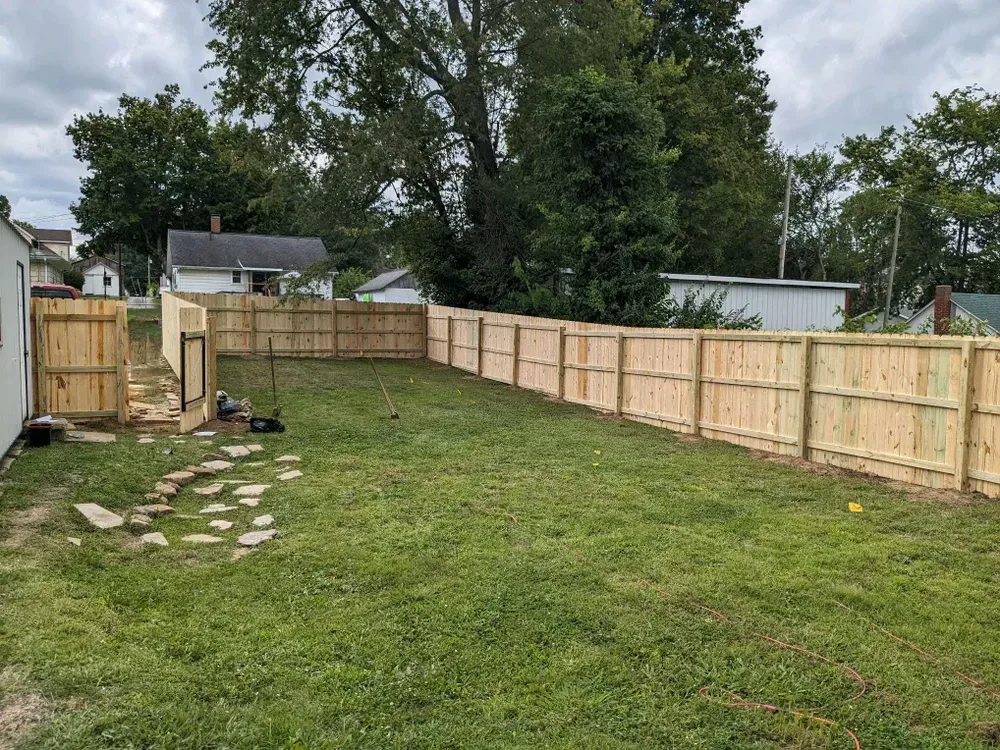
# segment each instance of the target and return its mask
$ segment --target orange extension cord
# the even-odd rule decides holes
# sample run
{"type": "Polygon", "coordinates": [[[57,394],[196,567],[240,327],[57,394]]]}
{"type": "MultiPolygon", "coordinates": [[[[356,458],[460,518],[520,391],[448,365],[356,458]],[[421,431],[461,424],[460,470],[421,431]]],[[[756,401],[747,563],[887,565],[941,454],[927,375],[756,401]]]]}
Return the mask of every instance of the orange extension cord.
{"type": "MultiPolygon", "coordinates": [[[[833,601],[840,607],[851,612],[868,623],[873,628],[938,664],[944,664],[943,660],[939,657],[926,651],[894,634],[863,615],[857,612],[844,603],[838,600],[833,601]]],[[[1000,699],[1000,693],[949,665],[945,665],[952,669],[955,674],[976,688],[987,693],[995,698],[1000,699]]]]}

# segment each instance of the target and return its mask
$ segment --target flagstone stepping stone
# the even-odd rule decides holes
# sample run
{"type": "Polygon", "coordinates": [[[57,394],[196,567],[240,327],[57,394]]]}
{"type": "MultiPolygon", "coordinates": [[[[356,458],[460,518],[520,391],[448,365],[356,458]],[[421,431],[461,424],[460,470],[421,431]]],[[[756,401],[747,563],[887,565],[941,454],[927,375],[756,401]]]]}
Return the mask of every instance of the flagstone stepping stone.
{"type": "Polygon", "coordinates": [[[184,468],[184,471],[192,473],[199,476],[210,476],[215,474],[216,470],[203,466],[189,465],[184,468]]]}
{"type": "Polygon", "coordinates": [[[225,512],[237,509],[236,506],[228,506],[221,504],[212,504],[207,506],[200,511],[201,514],[207,514],[225,512]]]}
{"type": "Polygon", "coordinates": [[[222,538],[204,534],[195,534],[182,537],[182,541],[194,543],[215,543],[223,541],[222,538]]]}
{"type": "Polygon", "coordinates": [[[183,486],[187,484],[195,478],[195,474],[188,471],[179,471],[177,472],[173,472],[162,477],[163,481],[171,482],[179,486],[183,486]]]}
{"type": "Polygon", "coordinates": [[[298,470],[294,470],[283,473],[277,476],[277,480],[285,481],[289,480],[303,476],[302,472],[298,470]]]}
{"type": "Polygon", "coordinates": [[[301,458],[297,456],[291,455],[285,455],[275,459],[275,462],[280,463],[291,463],[300,462],[301,458]]]}
{"type": "Polygon", "coordinates": [[[183,514],[177,514],[172,518],[183,520],[203,520],[203,517],[201,515],[183,514]]]}
{"type": "Polygon", "coordinates": [[[238,446],[223,446],[219,449],[224,453],[233,458],[239,458],[249,456],[250,452],[248,448],[244,446],[236,445],[238,446]]]}
{"type": "Polygon", "coordinates": [[[80,547],[83,541],[79,538],[71,537],[67,537],[67,541],[68,541],[75,546],[80,547]]]}
{"type": "Polygon", "coordinates": [[[239,496],[259,496],[267,489],[272,486],[268,484],[253,484],[241,486],[235,489],[233,494],[239,496]]]}
{"type": "Polygon", "coordinates": [[[204,461],[224,460],[225,456],[215,453],[205,453],[202,457],[204,461]]]}
{"type": "Polygon", "coordinates": [[[238,543],[245,547],[256,547],[264,542],[274,538],[278,533],[278,529],[268,529],[265,530],[249,532],[242,535],[238,538],[238,543]]]}
{"type": "Polygon", "coordinates": [[[142,514],[137,514],[130,517],[129,521],[129,525],[134,528],[148,528],[153,520],[149,516],[142,514]]]}
{"type": "Polygon", "coordinates": [[[232,527],[234,524],[233,522],[219,519],[211,521],[208,525],[213,528],[221,530],[226,530],[232,527]]]}
{"type": "Polygon", "coordinates": [[[177,495],[179,488],[171,483],[159,482],[154,489],[155,493],[168,498],[174,497],[177,495]]]}
{"type": "Polygon", "coordinates": [[[252,522],[254,526],[261,527],[269,526],[273,524],[274,520],[273,516],[269,515],[265,515],[254,518],[252,522]]]}
{"type": "Polygon", "coordinates": [[[261,462],[257,461],[259,462],[254,462],[246,463],[245,466],[248,467],[258,467],[263,466],[266,464],[263,462],[261,462]]]}
{"type": "Polygon", "coordinates": [[[250,484],[250,480],[230,480],[220,479],[215,481],[218,483],[226,484],[243,485],[250,484]]]}
{"type": "Polygon", "coordinates": [[[199,495],[206,496],[217,494],[219,492],[226,486],[221,483],[214,483],[205,487],[194,489],[194,493],[199,495]]]}
{"type": "Polygon", "coordinates": [[[251,445],[246,445],[245,447],[249,452],[253,453],[260,452],[264,450],[263,446],[259,444],[253,444],[251,445]]]}
{"type": "Polygon", "coordinates": [[[106,529],[121,526],[124,522],[124,518],[96,504],[91,503],[73,505],[92,525],[100,529],[106,529]]]}
{"type": "Polygon", "coordinates": [[[145,437],[146,438],[142,438],[138,439],[138,443],[141,444],[151,444],[156,442],[153,438],[145,437]]]}
{"type": "Polygon", "coordinates": [[[216,471],[220,471],[227,470],[233,467],[233,463],[223,460],[210,460],[202,463],[201,466],[216,471]]]}
{"type": "Polygon", "coordinates": [[[238,502],[243,505],[250,507],[256,507],[260,502],[261,498],[257,497],[247,497],[245,498],[241,498],[238,502]]]}
{"type": "Polygon", "coordinates": [[[133,509],[136,514],[138,514],[155,518],[161,516],[169,515],[175,512],[173,507],[165,504],[152,504],[148,505],[138,506],[133,509]]]}
{"type": "Polygon", "coordinates": [[[168,541],[162,533],[158,532],[146,533],[140,537],[140,543],[144,545],[151,544],[161,546],[168,546],[168,541]]]}
{"type": "Polygon", "coordinates": [[[163,500],[163,495],[159,494],[161,493],[154,492],[144,494],[144,499],[156,502],[163,500]]]}

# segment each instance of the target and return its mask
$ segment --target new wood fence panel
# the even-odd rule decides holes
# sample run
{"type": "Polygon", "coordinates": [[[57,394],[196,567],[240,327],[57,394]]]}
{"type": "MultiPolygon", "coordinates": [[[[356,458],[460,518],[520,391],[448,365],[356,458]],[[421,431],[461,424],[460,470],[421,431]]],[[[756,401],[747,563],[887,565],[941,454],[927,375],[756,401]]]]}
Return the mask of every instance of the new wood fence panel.
{"type": "Polygon", "coordinates": [[[979,338],[718,331],[688,331],[616,327],[428,305],[429,358],[475,372],[475,337],[479,318],[483,319],[480,374],[509,384],[516,372],[518,385],[647,423],[781,454],[801,456],[817,461],[930,487],[971,489],[1000,496],[1000,341],[979,338]],[[448,317],[453,331],[449,348],[448,317]]]}
{"type": "MultiPolygon", "coordinates": [[[[190,293],[175,293],[170,296],[205,308],[215,319],[217,352],[224,354],[266,354],[269,338],[275,353],[285,356],[320,357],[358,357],[362,354],[378,357],[422,358],[430,342],[425,343],[424,306],[394,303],[363,303],[340,300],[293,299],[258,295],[190,293]]],[[[434,341],[434,349],[443,346],[434,341]]]]}
{"type": "Polygon", "coordinates": [[[128,418],[128,399],[127,374],[128,341],[127,318],[124,302],[102,300],[33,299],[31,305],[33,348],[33,368],[36,381],[34,410],[36,414],[51,414],[68,418],[113,417],[124,423],[128,418]]]}

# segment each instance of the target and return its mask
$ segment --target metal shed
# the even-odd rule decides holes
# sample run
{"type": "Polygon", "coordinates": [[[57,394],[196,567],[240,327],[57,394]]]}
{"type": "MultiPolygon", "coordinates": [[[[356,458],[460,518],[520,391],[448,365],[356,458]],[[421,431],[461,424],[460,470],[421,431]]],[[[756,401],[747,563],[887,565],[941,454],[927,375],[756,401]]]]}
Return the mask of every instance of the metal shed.
{"type": "Polygon", "coordinates": [[[860,288],[860,284],[848,283],[680,274],[661,274],[670,282],[670,296],[681,303],[688,289],[694,288],[700,297],[723,289],[728,293],[722,309],[727,312],[744,309],[747,315],[761,315],[764,330],[793,331],[837,328],[843,321],[837,313],[837,306],[849,311],[849,293],[860,288]]]}

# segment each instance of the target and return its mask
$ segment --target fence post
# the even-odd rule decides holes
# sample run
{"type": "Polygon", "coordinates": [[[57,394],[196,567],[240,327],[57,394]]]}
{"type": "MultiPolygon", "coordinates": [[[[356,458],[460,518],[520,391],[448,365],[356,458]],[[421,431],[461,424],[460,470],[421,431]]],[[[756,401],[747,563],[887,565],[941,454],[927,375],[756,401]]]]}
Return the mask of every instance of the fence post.
{"type": "Polygon", "coordinates": [[[44,312],[46,303],[43,299],[32,300],[32,310],[35,314],[35,325],[36,339],[35,362],[37,377],[37,402],[39,415],[45,415],[48,411],[47,376],[46,372],[47,358],[46,325],[44,312]]]}
{"type": "Polygon", "coordinates": [[[453,318],[449,315],[447,318],[446,349],[447,349],[446,356],[446,363],[449,367],[452,366],[452,340],[453,318]]]}
{"type": "Polygon", "coordinates": [[[701,387],[702,349],[702,336],[701,332],[694,332],[692,336],[692,374],[690,398],[691,399],[690,412],[691,425],[693,434],[700,435],[701,387]]]}
{"type": "Polygon", "coordinates": [[[513,323],[513,344],[512,383],[513,386],[517,388],[519,371],[520,325],[517,323],[513,323]]]}
{"type": "Polygon", "coordinates": [[[812,336],[804,335],[801,340],[801,358],[799,378],[800,382],[800,419],[798,427],[797,444],[799,457],[808,459],[808,448],[810,417],[810,390],[812,347],[812,336]]]}
{"type": "Polygon", "coordinates": [[[333,301],[332,318],[331,328],[332,336],[332,353],[334,358],[339,357],[338,328],[339,323],[338,320],[339,316],[338,311],[338,302],[335,298],[333,301]]]}
{"type": "Polygon", "coordinates": [[[483,328],[484,316],[480,315],[477,319],[476,332],[477,336],[476,351],[477,362],[476,371],[477,376],[481,376],[483,369],[482,351],[483,343],[483,328]]]}
{"type": "Polygon", "coordinates": [[[256,305],[254,296],[250,295],[250,354],[256,354],[257,325],[256,314],[256,305]]]}
{"type": "Polygon", "coordinates": [[[557,399],[562,400],[564,396],[565,346],[565,334],[566,330],[565,326],[560,326],[558,330],[557,371],[557,399]]]}
{"type": "Polygon", "coordinates": [[[968,445],[970,440],[971,414],[974,386],[974,371],[976,352],[974,341],[965,341],[962,346],[961,364],[958,399],[959,405],[956,434],[957,438],[955,461],[955,489],[964,492],[968,478],[968,445]]]}
{"type": "Polygon", "coordinates": [[[429,339],[430,311],[427,304],[421,306],[423,312],[421,317],[422,325],[422,330],[423,342],[422,340],[423,356],[425,359],[429,358],[429,339]]]}
{"type": "Polygon", "coordinates": [[[217,417],[216,399],[217,383],[217,323],[216,316],[206,312],[206,329],[205,334],[206,338],[205,353],[205,381],[206,387],[205,400],[203,407],[205,421],[211,421],[217,417]]]}
{"type": "Polygon", "coordinates": [[[623,377],[624,339],[622,331],[618,331],[615,338],[616,342],[615,386],[614,391],[615,396],[614,403],[614,411],[616,415],[620,415],[622,410],[623,392],[623,377]]]}
{"type": "Polygon", "coordinates": [[[115,323],[116,327],[116,346],[115,350],[117,382],[117,417],[119,423],[124,424],[128,421],[128,379],[127,362],[128,358],[127,313],[125,303],[119,302],[116,307],[115,323]]]}

